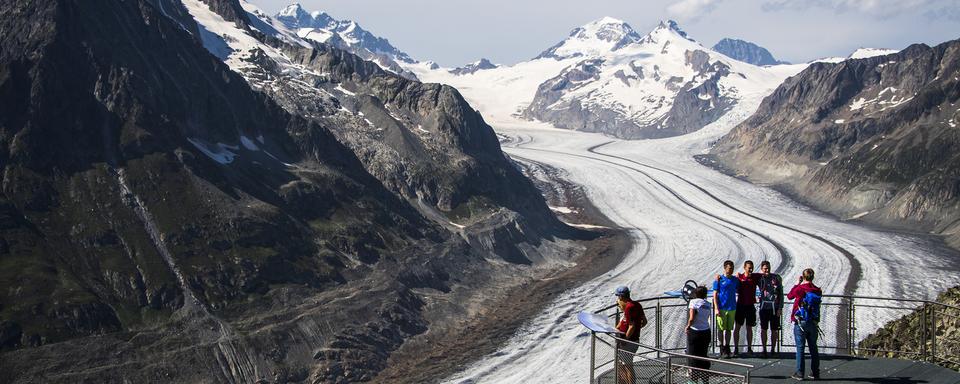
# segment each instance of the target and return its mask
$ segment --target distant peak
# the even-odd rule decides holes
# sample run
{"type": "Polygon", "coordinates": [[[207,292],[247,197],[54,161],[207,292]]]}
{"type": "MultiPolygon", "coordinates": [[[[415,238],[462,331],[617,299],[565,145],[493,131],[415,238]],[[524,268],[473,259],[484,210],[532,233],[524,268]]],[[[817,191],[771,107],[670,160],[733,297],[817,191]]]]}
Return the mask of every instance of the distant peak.
{"type": "Polygon", "coordinates": [[[898,52],[898,50],[882,48],[870,48],[860,47],[848,56],[849,59],[856,59],[867,58],[877,56],[881,56],[890,54],[898,52]]]}
{"type": "Polygon", "coordinates": [[[620,25],[627,24],[622,20],[608,16],[604,16],[604,17],[594,20],[586,25],[609,25],[611,24],[620,25]]]}
{"type": "Polygon", "coordinates": [[[286,16],[295,17],[302,14],[306,14],[306,12],[303,8],[299,2],[295,2],[282,9],[278,14],[280,16],[286,16]]]}
{"type": "Polygon", "coordinates": [[[676,21],[672,20],[662,20],[654,31],[660,30],[664,30],[671,31],[688,40],[693,41],[687,34],[679,25],[676,21]]]}

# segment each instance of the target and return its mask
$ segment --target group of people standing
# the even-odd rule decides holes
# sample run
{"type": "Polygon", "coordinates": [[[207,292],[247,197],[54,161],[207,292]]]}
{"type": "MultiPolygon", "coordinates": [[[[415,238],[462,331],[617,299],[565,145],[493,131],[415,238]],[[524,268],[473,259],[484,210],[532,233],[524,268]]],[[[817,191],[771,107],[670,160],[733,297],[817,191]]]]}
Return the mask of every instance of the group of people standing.
{"type": "MultiPolygon", "coordinates": [[[[761,356],[765,358],[771,353],[779,353],[778,340],[784,304],[784,288],[781,276],[771,272],[770,261],[761,261],[759,274],[754,272],[754,264],[749,259],[743,263],[742,271],[734,275],[734,261],[726,260],[723,264],[723,273],[717,275],[713,285],[713,300],[707,300],[708,288],[700,284],[694,291],[693,299],[689,300],[686,328],[688,355],[706,358],[711,340],[711,317],[716,321],[716,338],[721,358],[756,356],[753,350],[753,330],[760,318],[761,356]],[[746,343],[744,353],[740,349],[740,334],[745,326],[746,343]],[[731,335],[734,345],[730,347],[731,335]]],[[[794,300],[790,315],[794,330],[797,366],[792,378],[803,381],[805,370],[804,350],[809,346],[811,358],[811,375],[806,378],[815,380],[820,378],[817,344],[820,300],[822,292],[813,282],[815,272],[808,268],[798,278],[797,284],[787,294],[787,299],[794,300]]],[[[633,371],[629,364],[638,345],[639,331],[647,322],[641,304],[630,299],[628,287],[618,287],[615,293],[618,297],[618,304],[624,315],[618,324],[621,338],[627,341],[618,344],[618,376],[633,383],[633,371]]],[[[703,376],[703,370],[709,369],[711,361],[704,359],[690,359],[690,367],[699,369],[692,374],[703,376]]]]}

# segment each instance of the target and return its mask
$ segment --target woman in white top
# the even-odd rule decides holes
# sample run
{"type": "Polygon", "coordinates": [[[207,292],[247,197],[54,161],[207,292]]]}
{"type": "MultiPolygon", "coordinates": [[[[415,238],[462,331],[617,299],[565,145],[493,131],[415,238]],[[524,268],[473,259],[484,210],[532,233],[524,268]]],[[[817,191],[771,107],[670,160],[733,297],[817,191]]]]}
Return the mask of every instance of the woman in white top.
{"type": "MultiPolygon", "coordinates": [[[[694,296],[695,298],[690,301],[688,306],[689,310],[688,320],[686,328],[687,340],[687,354],[692,356],[707,357],[707,353],[711,339],[711,332],[709,320],[713,313],[712,303],[706,300],[707,292],[706,287],[701,285],[696,288],[694,296]]],[[[689,359],[689,366],[693,368],[697,368],[705,370],[710,368],[710,362],[706,360],[694,359],[689,359]]],[[[697,381],[701,379],[707,381],[706,372],[698,370],[692,370],[691,379],[697,381]]]]}

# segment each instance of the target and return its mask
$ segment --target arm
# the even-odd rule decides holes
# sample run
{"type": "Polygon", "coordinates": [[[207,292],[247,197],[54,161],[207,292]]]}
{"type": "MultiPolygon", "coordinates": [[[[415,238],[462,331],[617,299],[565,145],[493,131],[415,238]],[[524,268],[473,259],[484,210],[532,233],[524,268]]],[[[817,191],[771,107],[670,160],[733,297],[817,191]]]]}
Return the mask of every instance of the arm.
{"type": "Polygon", "coordinates": [[[638,326],[638,328],[643,328],[647,325],[648,321],[643,310],[641,305],[639,312],[640,318],[638,326]]]}
{"type": "Polygon", "coordinates": [[[719,309],[718,296],[718,290],[716,286],[715,287],[713,295],[713,302],[714,314],[718,316],[720,315],[719,309]]]}
{"type": "Polygon", "coordinates": [[[775,309],[778,315],[782,312],[782,309],[784,305],[783,290],[782,280],[777,282],[776,287],[776,292],[775,309]]]}
{"type": "Polygon", "coordinates": [[[636,331],[636,328],[633,323],[630,323],[627,330],[624,335],[624,339],[625,338],[629,340],[633,339],[633,337],[636,331]]]}
{"type": "Polygon", "coordinates": [[[788,294],[787,297],[788,299],[795,300],[798,296],[798,288],[801,286],[798,284],[794,286],[788,294]]]}

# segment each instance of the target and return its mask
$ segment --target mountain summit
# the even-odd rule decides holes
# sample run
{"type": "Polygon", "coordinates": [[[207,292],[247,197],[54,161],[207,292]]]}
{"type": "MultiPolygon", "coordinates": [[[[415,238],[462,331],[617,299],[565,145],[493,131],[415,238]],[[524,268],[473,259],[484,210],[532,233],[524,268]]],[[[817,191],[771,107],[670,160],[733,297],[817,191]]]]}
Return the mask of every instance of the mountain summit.
{"type": "Polygon", "coordinates": [[[630,25],[623,21],[612,17],[603,17],[572,30],[567,38],[540,54],[534,59],[545,58],[561,59],[584,56],[594,56],[619,49],[629,44],[638,42],[641,37],[630,25]]]}
{"type": "Polygon", "coordinates": [[[418,62],[407,54],[392,45],[387,39],[379,37],[362,28],[357,22],[348,20],[338,20],[326,13],[321,11],[308,12],[297,2],[286,7],[276,14],[275,19],[302,38],[326,44],[345,50],[362,58],[376,63],[382,68],[409,78],[415,79],[415,75],[401,68],[401,64],[413,64],[418,62]]]}
{"type": "Polygon", "coordinates": [[[541,83],[532,101],[521,112],[522,117],[549,122],[558,127],[601,133],[629,139],[665,137],[693,132],[720,118],[742,99],[772,89],[780,80],[755,66],[729,59],[702,46],[671,20],[662,21],[646,35],[640,36],[624,22],[610,18],[603,18],[574,30],[567,39],[542,54],[537,58],[569,62],[559,74],[541,83]]]}

